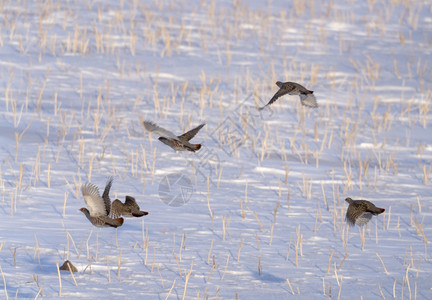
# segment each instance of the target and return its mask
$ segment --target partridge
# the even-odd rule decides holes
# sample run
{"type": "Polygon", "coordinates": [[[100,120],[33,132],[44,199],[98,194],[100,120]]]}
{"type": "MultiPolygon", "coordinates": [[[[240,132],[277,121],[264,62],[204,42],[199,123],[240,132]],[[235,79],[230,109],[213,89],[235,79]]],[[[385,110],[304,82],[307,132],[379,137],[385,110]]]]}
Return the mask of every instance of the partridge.
{"type": "Polygon", "coordinates": [[[122,225],[125,220],[122,218],[113,218],[109,217],[110,212],[111,208],[111,204],[109,200],[104,199],[100,196],[99,189],[96,185],[89,183],[85,183],[81,188],[82,193],[86,204],[88,208],[81,208],[80,211],[84,213],[87,218],[94,226],[99,227],[117,227],[122,225]]]}
{"type": "MultiPolygon", "coordinates": [[[[113,218],[117,218],[121,216],[128,217],[141,217],[149,213],[145,211],[141,211],[139,206],[136,202],[134,198],[130,196],[125,196],[125,203],[122,203],[120,200],[116,199],[112,202],[110,216],[113,218]]],[[[104,201],[111,203],[109,196],[109,192],[113,181],[113,177],[110,177],[106,185],[103,196],[104,201]]]]}
{"type": "Polygon", "coordinates": [[[313,108],[319,107],[318,106],[316,99],[312,91],[307,89],[301,85],[297,83],[293,82],[283,82],[277,81],[276,84],[280,89],[276,92],[269,102],[264,106],[259,108],[259,110],[263,110],[266,106],[270,105],[278,99],[278,98],[287,94],[290,95],[299,95],[300,99],[302,105],[313,108]]]}
{"type": "Polygon", "coordinates": [[[366,200],[354,200],[348,197],[344,200],[349,203],[349,205],[346,214],[346,219],[347,223],[351,226],[357,225],[362,226],[369,222],[373,215],[378,215],[384,212],[386,209],[376,207],[374,204],[366,200]]]}
{"type": "Polygon", "coordinates": [[[111,213],[113,217],[119,216],[130,217],[141,217],[149,214],[145,211],[141,211],[139,206],[134,198],[130,196],[126,196],[125,198],[125,202],[123,203],[119,200],[117,199],[113,201],[111,213]]]}
{"type": "Polygon", "coordinates": [[[201,148],[201,144],[192,144],[189,142],[198,132],[206,123],[200,125],[193,129],[179,136],[174,135],[173,133],[149,121],[144,121],[143,123],[146,130],[150,132],[158,134],[161,137],[157,138],[163,143],[169,146],[173,149],[177,151],[188,151],[195,152],[201,148]]]}

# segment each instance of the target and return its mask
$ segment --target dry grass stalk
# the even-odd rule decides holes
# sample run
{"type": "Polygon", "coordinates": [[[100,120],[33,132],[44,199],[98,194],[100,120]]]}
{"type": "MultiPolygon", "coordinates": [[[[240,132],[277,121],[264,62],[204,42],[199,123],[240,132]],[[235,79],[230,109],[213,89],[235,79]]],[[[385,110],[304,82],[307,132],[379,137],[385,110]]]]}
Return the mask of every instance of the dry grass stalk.
{"type": "Polygon", "coordinates": [[[244,200],[240,199],[240,203],[241,215],[244,220],[245,218],[245,211],[243,205],[243,201],[244,200]]]}
{"type": "MultiPolygon", "coordinates": [[[[7,300],[10,298],[8,298],[7,285],[6,280],[4,274],[2,270],[1,265],[0,266],[0,271],[2,276],[4,289],[5,295],[7,300]]],[[[3,243],[2,244],[3,246],[3,243]]]]}
{"type": "Polygon", "coordinates": [[[34,233],[35,241],[35,242],[34,258],[33,258],[35,261],[37,255],[38,258],[38,262],[41,268],[42,268],[40,260],[40,252],[38,240],[36,234],[37,233],[34,233]]]}
{"type": "Polygon", "coordinates": [[[329,258],[328,265],[327,274],[329,274],[331,269],[331,262],[332,258],[334,255],[334,251],[333,251],[329,249],[331,253],[330,257],[329,258]]]}
{"type": "Polygon", "coordinates": [[[341,296],[341,292],[342,288],[343,277],[341,276],[340,278],[340,282],[338,296],[338,300],[339,300],[341,296]]]}
{"type": "Polygon", "coordinates": [[[211,241],[211,243],[210,248],[208,254],[207,263],[210,264],[210,260],[213,246],[214,240],[213,238],[211,241]]]}
{"type": "Polygon", "coordinates": [[[406,271],[402,286],[401,298],[403,298],[403,287],[405,282],[407,284],[409,297],[411,300],[411,290],[409,278],[408,274],[410,267],[410,265],[408,265],[406,271]]]}
{"type": "Polygon", "coordinates": [[[194,265],[193,260],[191,264],[190,270],[186,276],[185,281],[184,290],[182,299],[184,300],[186,296],[187,287],[189,279],[192,273],[193,265],[193,263],[194,265]]]}
{"type": "Polygon", "coordinates": [[[423,224],[419,224],[417,221],[417,217],[415,217],[414,220],[414,224],[418,235],[421,235],[423,239],[425,244],[428,244],[428,239],[427,239],[423,229],[423,224]]]}
{"type": "Polygon", "coordinates": [[[341,261],[338,267],[338,270],[340,270],[343,264],[348,257],[348,254],[346,248],[346,244],[344,244],[344,247],[345,253],[344,257],[341,261]]]}
{"type": "Polygon", "coordinates": [[[110,284],[111,280],[110,272],[109,263],[109,259],[107,255],[106,257],[107,272],[108,274],[108,281],[110,284]]]}
{"type": "Polygon", "coordinates": [[[207,204],[209,212],[212,222],[212,232],[214,229],[214,214],[211,208],[210,203],[210,180],[208,175],[207,178],[207,204]]]}
{"type": "Polygon", "coordinates": [[[120,275],[121,261],[121,256],[122,252],[121,249],[118,257],[118,266],[117,271],[117,275],[120,279],[120,275]]]}
{"type": "Polygon", "coordinates": [[[288,278],[286,278],[286,280],[292,294],[293,296],[295,294],[291,284],[288,278]]]}
{"type": "Polygon", "coordinates": [[[260,250],[260,246],[259,241],[258,233],[256,233],[256,240],[257,246],[257,250],[260,250]]]}
{"type": "Polygon", "coordinates": [[[241,251],[244,241],[244,237],[242,237],[239,249],[238,250],[237,262],[239,262],[240,258],[240,255],[241,251]]]}
{"type": "Polygon", "coordinates": [[[222,175],[223,167],[224,166],[221,166],[218,177],[217,186],[218,189],[220,185],[220,180],[222,175]]]}
{"type": "Polygon", "coordinates": [[[207,278],[206,283],[209,283],[209,281],[213,272],[216,267],[215,260],[215,256],[213,256],[213,261],[212,268],[211,268],[209,276],[207,278]]]}
{"type": "Polygon", "coordinates": [[[59,295],[61,298],[62,294],[62,284],[60,271],[59,267],[59,263],[57,262],[56,262],[57,272],[58,272],[59,286],[59,295]]]}
{"type": "Polygon", "coordinates": [[[93,232],[93,228],[90,232],[90,233],[86,241],[87,257],[90,261],[91,257],[90,254],[89,241],[91,236],[93,232]]]}
{"type": "Polygon", "coordinates": [[[185,233],[183,233],[180,247],[179,252],[179,260],[182,261],[182,249],[185,249],[185,241],[186,237],[185,233]]]}
{"type": "Polygon", "coordinates": [[[366,226],[364,226],[361,230],[361,250],[364,251],[365,243],[365,236],[366,226]]]}
{"type": "Polygon", "coordinates": [[[176,261],[176,262],[178,269],[180,277],[184,277],[183,276],[179,262],[178,256],[175,254],[174,254],[176,261]]]}
{"type": "Polygon", "coordinates": [[[337,283],[340,288],[341,285],[341,278],[339,278],[337,271],[336,262],[334,262],[334,272],[337,283]]]}
{"type": "Polygon", "coordinates": [[[62,217],[65,218],[66,216],[66,206],[68,194],[69,193],[65,192],[64,197],[64,201],[63,208],[62,217]]]}
{"type": "Polygon", "coordinates": [[[382,264],[385,272],[387,274],[389,274],[382,259],[377,252],[376,255],[378,257],[382,264]]]}
{"type": "Polygon", "coordinates": [[[418,210],[421,215],[422,212],[422,207],[420,201],[420,196],[418,195],[415,197],[417,198],[418,210]]]}
{"type": "Polygon", "coordinates": [[[144,264],[147,265],[148,254],[149,250],[148,247],[149,249],[149,241],[148,228],[146,228],[146,240],[144,245],[145,253],[145,257],[144,264]]]}
{"type": "Polygon", "coordinates": [[[321,214],[320,202],[318,198],[317,200],[318,208],[316,213],[314,229],[315,234],[317,232],[318,224],[318,220],[320,220],[322,224],[322,212],[321,214]]]}
{"type": "MultiPolygon", "coordinates": [[[[38,292],[38,296],[40,294],[43,298],[43,290],[39,283],[39,282],[38,278],[39,279],[37,275],[33,274],[33,279],[35,282],[39,290],[38,292]]],[[[37,297],[36,295],[35,300],[37,297]]]]}
{"type": "Polygon", "coordinates": [[[226,263],[223,274],[222,274],[221,279],[222,281],[226,273],[228,266],[230,257],[230,253],[229,255],[228,253],[226,263]]]}
{"type": "Polygon", "coordinates": [[[254,213],[253,213],[260,227],[262,233],[263,232],[264,232],[263,226],[259,219],[257,214],[255,210],[254,213]]]}
{"type": "Polygon", "coordinates": [[[165,288],[164,281],[164,280],[160,271],[160,267],[158,263],[157,265],[157,268],[159,276],[160,276],[162,288],[164,289],[165,288]]]}
{"type": "Polygon", "coordinates": [[[276,205],[276,206],[273,211],[274,221],[273,225],[274,224],[276,224],[276,218],[278,210],[280,206],[280,201],[279,200],[277,204],[276,205]]]}
{"type": "Polygon", "coordinates": [[[297,237],[295,245],[295,252],[296,260],[295,258],[296,263],[296,267],[298,267],[298,262],[299,250],[301,242],[300,225],[296,228],[296,235],[297,237]]]}
{"type": "Polygon", "coordinates": [[[17,247],[16,247],[12,249],[14,250],[12,252],[11,250],[13,257],[14,264],[13,262],[14,265],[14,269],[15,268],[17,267],[17,263],[16,254],[17,247]]]}
{"type": "Polygon", "coordinates": [[[258,263],[258,274],[260,277],[262,272],[261,265],[261,256],[259,256],[258,263]]]}
{"type": "Polygon", "coordinates": [[[168,299],[171,294],[172,291],[175,285],[176,281],[176,279],[174,279],[173,283],[165,299],[166,300],[168,299]]]}
{"type": "Polygon", "coordinates": [[[418,278],[421,264],[422,258],[421,260],[421,256],[419,259],[419,263],[417,268],[416,277],[417,278],[418,278]]]}
{"type": "Polygon", "coordinates": [[[396,299],[396,286],[397,278],[394,279],[393,288],[393,298],[396,299]]]}

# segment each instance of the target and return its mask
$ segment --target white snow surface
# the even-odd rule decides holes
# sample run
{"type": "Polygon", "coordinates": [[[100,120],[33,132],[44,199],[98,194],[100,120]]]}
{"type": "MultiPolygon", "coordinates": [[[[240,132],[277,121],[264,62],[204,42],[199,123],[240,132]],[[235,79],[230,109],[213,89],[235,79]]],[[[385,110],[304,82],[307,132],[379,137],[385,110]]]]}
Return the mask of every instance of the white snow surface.
{"type": "Polygon", "coordinates": [[[290,299],[336,298],[347,299],[432,299],[432,268],[429,242],[432,238],[432,71],[432,2],[424,0],[332,1],[63,1],[1,1],[0,52],[0,192],[0,299],[46,298],[87,299],[290,299]],[[128,219],[118,228],[94,228],[79,209],[86,206],[79,189],[86,181],[96,184],[102,192],[108,176],[114,176],[111,199],[133,196],[149,216],[128,219]],[[204,145],[198,152],[176,153],[143,129],[142,120],[149,120],[173,132],[183,133],[206,121],[206,125],[191,142],[204,145]],[[346,197],[366,199],[387,210],[363,227],[348,228],[345,221],[346,197]],[[302,108],[298,96],[284,96],[260,113],[257,109],[274,96],[277,81],[295,81],[314,91],[319,105],[317,109],[302,108]],[[73,275],[56,269],[68,258],[79,271],[73,275]],[[176,173],[192,185],[181,186],[176,173]]]}

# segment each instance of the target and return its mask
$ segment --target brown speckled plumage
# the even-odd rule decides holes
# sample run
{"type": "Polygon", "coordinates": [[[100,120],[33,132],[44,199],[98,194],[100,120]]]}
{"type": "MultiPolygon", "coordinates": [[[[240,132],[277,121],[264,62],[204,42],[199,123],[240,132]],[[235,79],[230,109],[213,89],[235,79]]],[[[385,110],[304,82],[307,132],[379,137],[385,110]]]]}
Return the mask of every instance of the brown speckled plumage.
{"type": "Polygon", "coordinates": [[[141,217],[148,214],[149,212],[141,211],[139,206],[136,202],[134,198],[130,196],[125,196],[125,203],[123,203],[117,199],[112,202],[112,205],[109,195],[110,190],[113,181],[113,177],[110,177],[106,185],[103,196],[104,201],[111,204],[110,205],[111,208],[110,215],[113,218],[119,218],[120,216],[129,217],[141,217]]]}
{"type": "Polygon", "coordinates": [[[366,200],[354,200],[348,197],[344,200],[349,203],[346,214],[346,219],[347,223],[351,226],[357,225],[362,226],[369,222],[373,215],[378,215],[384,212],[386,209],[376,207],[374,204],[366,200]]]}
{"type": "Polygon", "coordinates": [[[182,135],[178,136],[175,135],[171,132],[149,121],[144,121],[143,124],[146,130],[150,132],[158,134],[161,137],[157,138],[163,143],[169,146],[173,149],[177,151],[188,151],[195,152],[201,148],[201,144],[192,144],[189,142],[198,132],[205,124],[202,124],[187,132],[182,135]]]}
{"type": "Polygon", "coordinates": [[[119,216],[130,217],[141,217],[149,214],[145,211],[141,211],[139,206],[136,202],[134,198],[130,196],[126,196],[125,199],[125,203],[123,203],[119,200],[117,199],[113,201],[112,206],[112,212],[111,212],[113,217],[119,216]]]}
{"type": "Polygon", "coordinates": [[[264,109],[266,106],[270,105],[278,99],[278,98],[287,94],[290,95],[299,95],[300,99],[302,105],[313,108],[319,107],[318,106],[316,99],[312,91],[307,89],[301,85],[297,83],[293,82],[284,82],[277,81],[276,84],[280,89],[278,90],[267,104],[259,109],[260,110],[264,109]]]}
{"type": "MultiPolygon", "coordinates": [[[[104,191],[104,198],[100,197],[99,189],[96,185],[89,183],[85,183],[81,188],[82,193],[86,204],[88,208],[81,208],[80,211],[83,212],[88,219],[94,226],[99,227],[117,227],[123,225],[123,218],[116,218],[114,219],[109,216],[111,209],[111,204],[108,197],[108,201],[104,191]]],[[[108,189],[109,192],[109,186],[108,189]]]]}

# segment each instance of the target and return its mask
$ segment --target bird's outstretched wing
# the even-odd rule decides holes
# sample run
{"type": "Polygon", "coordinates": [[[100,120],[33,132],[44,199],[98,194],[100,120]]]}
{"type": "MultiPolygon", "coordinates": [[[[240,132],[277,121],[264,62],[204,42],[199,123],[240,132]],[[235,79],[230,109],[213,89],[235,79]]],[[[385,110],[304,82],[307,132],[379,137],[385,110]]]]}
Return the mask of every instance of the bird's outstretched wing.
{"type": "Polygon", "coordinates": [[[180,136],[178,137],[182,140],[184,140],[188,141],[192,139],[198,132],[204,125],[205,127],[205,123],[204,123],[187,132],[180,136]]]}
{"type": "Polygon", "coordinates": [[[89,183],[85,183],[87,184],[82,185],[81,189],[84,199],[85,202],[89,210],[91,216],[105,216],[108,214],[106,210],[105,204],[99,193],[99,189],[96,185],[89,183]]]}
{"type": "Polygon", "coordinates": [[[108,216],[111,210],[111,201],[109,195],[110,189],[112,185],[112,183],[114,179],[112,176],[110,176],[107,181],[102,197],[108,216]]]}
{"type": "Polygon", "coordinates": [[[125,196],[125,205],[127,205],[127,206],[135,208],[139,210],[139,207],[137,203],[136,202],[135,198],[134,198],[130,196],[125,196]]]}
{"type": "Polygon", "coordinates": [[[291,91],[295,89],[295,86],[291,85],[287,86],[288,87],[283,86],[278,90],[266,105],[258,109],[260,110],[264,109],[266,106],[270,105],[274,102],[280,97],[285,95],[291,92],[291,91]]]}
{"type": "Polygon", "coordinates": [[[313,108],[317,108],[318,106],[316,99],[317,98],[313,95],[315,94],[300,94],[300,100],[302,105],[313,108]]]}
{"type": "Polygon", "coordinates": [[[149,121],[144,121],[143,124],[146,130],[150,132],[155,133],[162,137],[170,138],[172,139],[179,140],[179,138],[171,132],[165,129],[160,127],[154,123],[149,121]]]}
{"type": "Polygon", "coordinates": [[[369,222],[372,218],[373,215],[372,214],[368,212],[365,212],[356,218],[355,223],[356,224],[359,226],[363,226],[369,222]]]}

